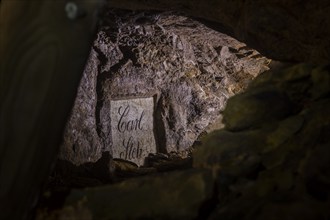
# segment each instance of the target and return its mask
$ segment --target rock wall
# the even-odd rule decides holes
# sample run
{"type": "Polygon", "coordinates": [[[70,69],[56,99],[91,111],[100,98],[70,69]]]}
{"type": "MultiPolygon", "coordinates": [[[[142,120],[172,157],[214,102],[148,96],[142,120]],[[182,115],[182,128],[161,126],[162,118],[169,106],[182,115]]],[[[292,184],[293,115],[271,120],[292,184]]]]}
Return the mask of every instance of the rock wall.
{"type": "Polygon", "coordinates": [[[114,147],[111,135],[114,124],[111,121],[110,112],[112,100],[142,97],[154,97],[154,104],[155,136],[157,144],[157,152],[164,153],[176,152],[185,157],[190,152],[190,148],[201,133],[221,119],[221,112],[224,108],[228,98],[242,91],[254,77],[267,70],[270,60],[260,55],[257,51],[250,49],[244,44],[226,35],[211,29],[197,21],[182,15],[169,12],[164,13],[109,10],[103,17],[101,27],[94,42],[78,91],[77,97],[65,133],[64,139],[59,158],[78,165],[88,162],[96,162],[105,151],[113,152],[114,147]]]}
{"type": "Polygon", "coordinates": [[[49,218],[60,219],[67,217],[80,217],[82,213],[88,213],[86,219],[146,219],[150,218],[165,219],[231,219],[235,220],[294,219],[312,220],[317,219],[329,219],[330,192],[329,188],[330,166],[329,161],[330,131],[330,71],[329,67],[306,64],[280,66],[258,76],[244,92],[229,99],[224,112],[225,128],[213,132],[202,139],[202,144],[197,147],[193,154],[193,169],[131,179],[117,184],[99,187],[73,190],[65,200],[64,206],[57,210],[48,213],[49,218]]]}
{"type": "Polygon", "coordinates": [[[212,27],[225,31],[230,35],[256,49],[264,55],[274,60],[302,62],[312,62],[316,64],[328,64],[330,56],[329,50],[330,46],[329,40],[330,36],[330,20],[328,15],[330,12],[330,6],[327,0],[304,1],[298,0],[283,1],[275,0],[234,0],[230,1],[222,0],[213,1],[197,0],[112,0],[107,3],[113,7],[135,10],[172,10],[184,12],[192,16],[204,19],[207,21],[213,21],[212,27]]]}
{"type": "Polygon", "coordinates": [[[200,168],[207,168],[218,174],[216,180],[219,191],[218,197],[220,202],[209,219],[312,219],[329,218],[330,214],[328,207],[330,203],[329,178],[330,140],[329,136],[330,120],[329,114],[330,104],[330,72],[328,66],[315,66],[308,64],[302,64],[291,66],[283,66],[273,71],[260,75],[245,92],[230,99],[224,112],[225,129],[216,131],[203,140],[203,145],[194,153],[194,166],[200,168]]]}

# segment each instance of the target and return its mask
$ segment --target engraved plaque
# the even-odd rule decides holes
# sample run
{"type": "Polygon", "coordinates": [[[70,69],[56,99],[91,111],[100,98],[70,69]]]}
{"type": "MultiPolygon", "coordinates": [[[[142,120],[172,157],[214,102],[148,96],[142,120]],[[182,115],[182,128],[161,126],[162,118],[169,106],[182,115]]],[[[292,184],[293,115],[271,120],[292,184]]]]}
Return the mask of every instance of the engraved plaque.
{"type": "Polygon", "coordinates": [[[118,158],[134,162],[139,166],[143,165],[145,159],[149,153],[156,153],[156,146],[154,132],[154,123],[153,119],[154,111],[154,101],[152,97],[148,98],[141,98],[111,101],[110,105],[111,105],[111,134],[113,143],[112,150],[113,158],[118,158]]]}

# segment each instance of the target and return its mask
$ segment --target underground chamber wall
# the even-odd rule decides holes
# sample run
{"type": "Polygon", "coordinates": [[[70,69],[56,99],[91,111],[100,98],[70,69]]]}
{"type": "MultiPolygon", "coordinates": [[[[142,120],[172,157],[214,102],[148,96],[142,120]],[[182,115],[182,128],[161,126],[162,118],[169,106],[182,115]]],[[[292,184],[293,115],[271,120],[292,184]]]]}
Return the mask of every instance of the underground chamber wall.
{"type": "MultiPolygon", "coordinates": [[[[93,44],[78,90],[76,99],[65,132],[57,164],[48,184],[48,190],[56,192],[60,186],[64,187],[62,194],[66,195],[71,188],[92,187],[120,182],[134,177],[166,173],[170,171],[187,170],[188,174],[170,174],[164,184],[177,179],[178,185],[185,184],[177,188],[178,192],[186,187],[191,187],[199,192],[206,190],[202,195],[196,197],[197,201],[206,199],[214,191],[210,174],[192,170],[193,166],[192,151],[201,142],[199,137],[223,127],[222,114],[228,98],[245,90],[250,82],[257,76],[269,69],[270,60],[230,36],[214,30],[193,19],[174,12],[138,12],[111,10],[105,16],[93,44]],[[196,187],[195,178],[209,181],[205,189],[196,187]],[[193,183],[185,183],[188,178],[193,183]]],[[[147,180],[146,188],[158,178],[154,180],[147,180]]],[[[158,191],[159,186],[155,183],[154,191],[158,191]]],[[[165,193],[174,193],[170,187],[165,193]]],[[[54,198],[44,199],[46,204],[54,198]]],[[[137,189],[133,185],[130,190],[137,189]]],[[[65,196],[59,200],[66,200],[65,196]]]]}
{"type": "Polygon", "coordinates": [[[179,157],[186,158],[191,152],[193,144],[203,132],[208,132],[221,127],[221,113],[228,98],[244,90],[252,79],[261,73],[269,69],[270,60],[262,56],[256,51],[249,48],[244,44],[222,33],[213,30],[195,20],[173,12],[136,12],[116,10],[111,10],[104,15],[102,25],[93,44],[91,51],[78,91],[75,103],[65,132],[64,141],[60,153],[59,158],[70,162],[75,165],[97,161],[104,152],[108,152],[113,158],[122,159],[127,159],[140,166],[144,165],[145,159],[150,153],[175,154],[179,157]]]}
{"type": "MultiPolygon", "coordinates": [[[[140,218],[165,217],[191,219],[206,217],[210,219],[240,219],[248,213],[247,218],[263,219],[267,216],[300,216],[302,209],[305,219],[312,219],[318,216],[330,216],[325,206],[328,204],[326,182],[319,176],[318,169],[325,170],[329,156],[327,152],[329,117],[327,113],[329,89],[329,69],[307,64],[295,65],[291,64],[281,65],[264,73],[269,67],[269,60],[237,41],[184,16],[170,13],[155,14],[148,12],[137,13],[112,11],[108,13],[114,18],[101,28],[94,43],[79,89],[72,115],[68,124],[65,138],[68,145],[63,144],[60,157],[65,171],[72,167],[76,179],[72,177],[72,171],[66,178],[67,184],[75,187],[98,186],[106,183],[121,182],[116,184],[88,189],[77,189],[70,192],[65,204],[98,217],[117,218],[140,218]],[[149,130],[144,125],[154,128],[148,133],[154,135],[156,152],[146,157],[147,163],[142,164],[113,157],[113,148],[120,147],[127,136],[120,137],[118,141],[113,141],[113,128],[120,135],[126,131],[149,130]],[[212,123],[222,116],[225,127],[207,135],[200,146],[194,146],[200,135],[212,131],[212,123]],[[149,110],[149,124],[142,121],[146,118],[149,110]],[[127,212],[127,204],[135,208],[127,212]],[[159,136],[166,142],[159,145],[159,136]],[[130,179],[137,176],[146,177],[130,179]]],[[[58,215],[69,214],[62,208],[58,215]]],[[[140,138],[147,138],[143,134],[135,133],[140,138]]]]}

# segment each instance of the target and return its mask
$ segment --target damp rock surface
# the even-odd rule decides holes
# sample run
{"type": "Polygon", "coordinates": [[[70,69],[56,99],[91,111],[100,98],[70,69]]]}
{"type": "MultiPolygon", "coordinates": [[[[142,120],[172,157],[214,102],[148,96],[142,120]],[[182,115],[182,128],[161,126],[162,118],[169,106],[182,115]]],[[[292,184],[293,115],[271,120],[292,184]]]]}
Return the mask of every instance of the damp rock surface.
{"type": "Polygon", "coordinates": [[[329,97],[330,93],[329,68],[325,66],[315,66],[307,64],[301,64],[290,66],[282,66],[275,70],[259,75],[244,93],[232,98],[233,103],[239,101],[259,108],[254,114],[250,114],[244,109],[245,105],[236,105],[228,104],[224,112],[239,112],[236,108],[241,110],[243,114],[249,115],[249,121],[242,121],[242,115],[237,114],[230,115],[225,122],[225,128],[214,132],[202,139],[202,143],[194,153],[194,167],[211,169],[217,176],[217,181],[219,203],[208,219],[286,219],[291,218],[308,219],[329,218],[330,214],[328,207],[330,203],[329,198],[329,151],[330,141],[329,137],[330,119],[329,115],[330,103],[329,97]],[[278,98],[261,101],[264,105],[254,105],[260,101],[258,96],[250,96],[268,89],[270,85],[285,96],[288,104],[282,105],[278,98]],[[281,115],[273,114],[276,109],[281,109],[281,115]],[[286,106],[286,108],[280,108],[276,105],[286,106]],[[324,89],[326,84],[329,89],[324,89]]]}
{"type": "Polygon", "coordinates": [[[150,153],[165,153],[177,152],[183,157],[189,155],[193,144],[203,131],[209,131],[211,127],[221,127],[221,112],[224,108],[228,98],[244,90],[252,79],[268,69],[269,60],[240,42],[226,35],[211,29],[197,21],[182,15],[171,12],[162,13],[150,12],[136,12],[116,10],[108,10],[103,17],[101,26],[92,47],[91,52],[78,91],[75,103],[65,131],[64,140],[60,153],[59,158],[78,165],[88,162],[96,162],[101,156],[103,152],[108,152],[116,158],[129,160],[142,166],[144,158],[150,153]],[[118,128],[119,119],[115,121],[116,113],[119,118],[121,113],[113,108],[115,100],[127,100],[126,108],[132,100],[140,98],[148,98],[154,101],[147,106],[140,106],[136,116],[132,116],[130,121],[120,123],[138,123],[148,123],[154,125],[154,129],[134,134],[130,133],[119,138],[115,133],[118,128]],[[148,107],[152,113],[141,118],[142,112],[147,113],[148,107]],[[142,137],[147,137],[152,141],[147,142],[142,137]]]}
{"type": "MultiPolygon", "coordinates": [[[[236,130],[228,129],[226,123],[224,128],[213,132],[204,137],[193,153],[193,168],[168,173],[152,172],[150,176],[134,178],[110,185],[92,188],[71,190],[63,200],[63,205],[52,211],[48,209],[40,209],[38,213],[39,219],[64,219],[68,216],[80,219],[83,212],[86,219],[195,219],[229,219],[238,220],[289,219],[293,218],[306,220],[319,219],[329,219],[330,192],[329,187],[330,171],[330,155],[329,151],[330,141],[329,133],[330,127],[330,82],[329,78],[330,72],[328,67],[303,64],[279,67],[258,76],[244,93],[248,95],[238,97],[244,102],[249,103],[245,99],[252,101],[251,93],[259,92],[261,88],[268,88],[270,84],[290,100],[291,111],[279,117],[269,117],[263,113],[261,121],[259,115],[250,115],[257,118],[257,125],[236,130]]],[[[163,169],[156,164],[171,159],[158,156],[149,158],[151,165],[159,171],[163,169]]],[[[136,172],[143,169],[116,161],[127,172],[136,172]]],[[[270,109],[268,105],[258,105],[265,111],[270,109]]],[[[234,107],[227,104],[225,112],[234,107]]],[[[244,106],[238,105],[240,109],[244,110],[244,106]]],[[[279,101],[274,99],[274,105],[279,101]]],[[[268,100],[269,106],[272,100],[268,100]]]]}
{"type": "Polygon", "coordinates": [[[95,219],[196,219],[200,214],[200,207],[204,202],[212,197],[213,189],[213,179],[210,170],[190,170],[182,172],[183,171],[169,173],[152,177],[144,177],[127,181],[114,185],[103,186],[95,188],[79,189],[73,190],[66,199],[63,209],[55,211],[50,215],[43,215],[41,213],[37,219],[63,219],[67,218],[72,219],[80,218],[88,220],[95,219]],[[84,213],[83,217],[81,213],[84,213]]]}

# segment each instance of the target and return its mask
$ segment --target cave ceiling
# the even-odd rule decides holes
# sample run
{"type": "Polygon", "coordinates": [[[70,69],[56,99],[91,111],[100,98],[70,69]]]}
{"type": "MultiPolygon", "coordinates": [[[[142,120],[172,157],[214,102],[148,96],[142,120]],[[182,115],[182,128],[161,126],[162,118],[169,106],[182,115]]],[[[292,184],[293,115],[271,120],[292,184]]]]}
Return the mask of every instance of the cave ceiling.
{"type": "Polygon", "coordinates": [[[216,1],[186,0],[159,0],[155,1],[147,0],[112,0],[107,3],[111,7],[134,10],[170,10],[182,12],[191,16],[211,22],[214,29],[218,29],[229,34],[253,48],[256,49],[264,55],[275,60],[298,62],[309,62],[317,64],[327,64],[330,56],[330,45],[329,41],[330,33],[330,19],[328,15],[330,12],[330,3],[324,0],[308,1],[301,1],[297,0],[287,1],[271,0],[267,1],[255,0],[236,0],[230,1],[220,0],[216,1]]]}

